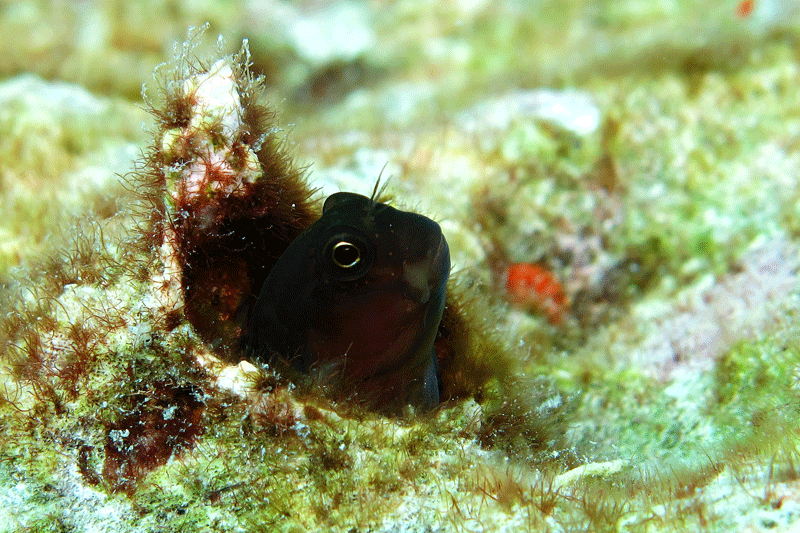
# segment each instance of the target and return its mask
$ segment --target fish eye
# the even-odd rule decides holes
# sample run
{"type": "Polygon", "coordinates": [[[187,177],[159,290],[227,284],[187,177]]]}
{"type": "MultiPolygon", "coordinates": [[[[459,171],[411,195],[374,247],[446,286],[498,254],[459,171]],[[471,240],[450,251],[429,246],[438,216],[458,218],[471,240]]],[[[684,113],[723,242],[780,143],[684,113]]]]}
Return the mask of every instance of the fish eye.
{"type": "Polygon", "coordinates": [[[321,263],[329,276],[340,282],[353,281],[362,278],[369,270],[375,261],[375,251],[369,240],[354,228],[348,227],[335,228],[325,246],[320,250],[321,256],[321,263]]]}
{"type": "Polygon", "coordinates": [[[336,266],[345,269],[349,269],[358,265],[361,260],[361,252],[358,246],[351,242],[345,241],[341,241],[335,244],[334,244],[331,250],[331,257],[336,266]]]}

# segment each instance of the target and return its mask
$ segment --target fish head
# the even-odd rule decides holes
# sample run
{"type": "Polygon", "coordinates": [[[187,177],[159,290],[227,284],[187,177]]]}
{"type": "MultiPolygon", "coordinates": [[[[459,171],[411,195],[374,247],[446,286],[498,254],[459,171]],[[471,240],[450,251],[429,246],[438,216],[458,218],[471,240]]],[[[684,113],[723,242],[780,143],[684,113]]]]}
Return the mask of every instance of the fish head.
{"type": "Polygon", "coordinates": [[[449,248],[439,225],[423,215],[400,210],[362,195],[341,192],[326,199],[321,217],[289,246],[268,276],[253,312],[249,333],[294,362],[294,366],[311,374],[318,382],[336,387],[378,406],[405,403],[428,409],[438,404],[439,394],[436,358],[433,347],[443,311],[450,268],[449,248]]]}

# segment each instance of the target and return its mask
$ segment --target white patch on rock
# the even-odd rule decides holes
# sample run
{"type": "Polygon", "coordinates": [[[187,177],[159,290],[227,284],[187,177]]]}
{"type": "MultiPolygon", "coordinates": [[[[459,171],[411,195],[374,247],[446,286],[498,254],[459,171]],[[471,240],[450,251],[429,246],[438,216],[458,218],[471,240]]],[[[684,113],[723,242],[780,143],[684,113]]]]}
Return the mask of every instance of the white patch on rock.
{"type": "Polygon", "coordinates": [[[547,89],[521,91],[508,94],[492,100],[484,101],[463,114],[459,121],[464,129],[469,132],[480,132],[486,129],[504,131],[513,123],[521,119],[534,119],[546,122],[582,137],[592,134],[599,128],[601,117],[600,111],[593,99],[588,93],[573,90],[559,91],[547,89]]]}
{"type": "Polygon", "coordinates": [[[228,392],[240,397],[245,398],[254,393],[253,383],[256,381],[259,371],[255,366],[246,361],[242,361],[234,366],[225,366],[219,373],[216,380],[216,386],[220,389],[228,392]]]}
{"type": "Polygon", "coordinates": [[[351,61],[361,55],[376,42],[375,34],[369,24],[367,12],[360,3],[348,2],[334,3],[307,16],[299,18],[289,27],[289,35],[297,53],[312,64],[320,65],[336,61],[351,61]]]}
{"type": "Polygon", "coordinates": [[[187,95],[193,95],[195,103],[195,111],[188,128],[193,129],[201,127],[203,123],[208,124],[218,123],[222,126],[225,137],[231,138],[241,127],[241,104],[235,75],[232,68],[227,60],[219,60],[211,66],[208,72],[191,77],[184,82],[184,90],[187,95]]]}

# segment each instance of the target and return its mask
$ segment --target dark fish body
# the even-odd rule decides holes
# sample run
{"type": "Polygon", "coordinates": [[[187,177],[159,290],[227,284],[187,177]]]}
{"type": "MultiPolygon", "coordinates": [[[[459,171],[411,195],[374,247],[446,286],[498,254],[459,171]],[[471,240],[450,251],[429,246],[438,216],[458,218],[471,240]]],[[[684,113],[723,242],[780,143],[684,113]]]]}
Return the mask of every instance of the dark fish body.
{"type": "Polygon", "coordinates": [[[267,363],[281,357],[294,368],[312,375],[319,383],[383,409],[395,410],[406,403],[428,411],[439,403],[437,360],[433,346],[444,308],[450,265],[448,245],[437,223],[421,215],[402,211],[357,194],[337,192],[326,200],[321,217],[292,242],[269,273],[251,313],[246,340],[256,358],[267,363]]]}

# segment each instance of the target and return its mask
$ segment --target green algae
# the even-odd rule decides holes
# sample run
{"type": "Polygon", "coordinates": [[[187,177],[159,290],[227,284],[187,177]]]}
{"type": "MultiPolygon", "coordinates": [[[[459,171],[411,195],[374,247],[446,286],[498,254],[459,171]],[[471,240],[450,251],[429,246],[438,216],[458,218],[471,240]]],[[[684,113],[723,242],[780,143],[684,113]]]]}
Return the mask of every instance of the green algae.
{"type": "Polygon", "coordinates": [[[715,403],[708,407],[711,415],[720,425],[729,427],[730,437],[734,442],[746,447],[749,440],[771,439],[792,441],[795,436],[792,427],[799,407],[798,384],[798,370],[800,363],[800,352],[791,337],[782,334],[756,342],[743,342],[733,348],[718,361],[715,368],[714,397],[715,403]]]}

